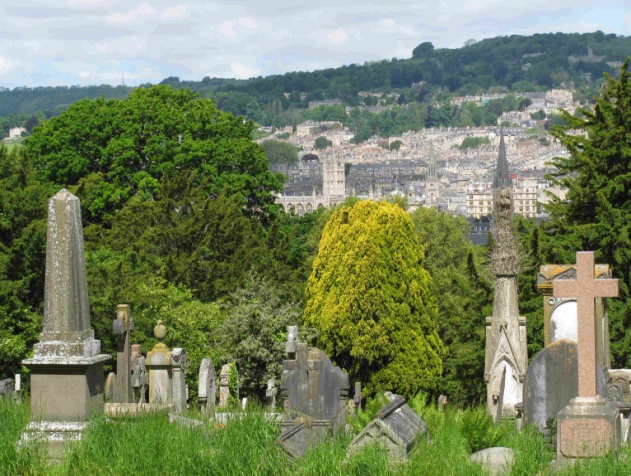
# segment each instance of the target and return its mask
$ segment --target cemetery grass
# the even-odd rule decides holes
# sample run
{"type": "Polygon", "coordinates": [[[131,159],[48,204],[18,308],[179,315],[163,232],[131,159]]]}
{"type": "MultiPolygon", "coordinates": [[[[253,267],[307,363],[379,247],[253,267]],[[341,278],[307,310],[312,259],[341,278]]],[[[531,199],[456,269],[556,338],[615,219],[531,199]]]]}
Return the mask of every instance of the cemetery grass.
{"type": "MultiPolygon", "coordinates": [[[[461,410],[454,408],[441,411],[418,396],[409,402],[410,406],[424,418],[430,428],[431,438],[418,443],[406,464],[388,464],[386,452],[377,447],[368,447],[350,459],[346,459],[346,449],[353,436],[353,430],[329,439],[310,451],[302,459],[291,461],[274,442],[279,433],[278,426],[265,420],[260,409],[251,410],[243,419],[235,419],[224,425],[209,424],[192,428],[171,423],[163,416],[156,416],[108,421],[104,418],[96,418],[81,442],[71,447],[59,465],[47,465],[42,448],[36,444],[18,447],[17,443],[30,418],[28,402],[16,403],[0,398],[0,467],[4,475],[115,475],[128,474],[157,475],[290,475],[294,476],[323,475],[357,476],[404,475],[480,475],[487,474],[482,468],[467,461],[471,452],[490,446],[507,446],[515,450],[515,464],[510,475],[550,475],[549,464],[556,455],[535,429],[529,428],[518,434],[512,424],[493,425],[483,408],[461,410]]],[[[574,466],[554,475],[604,475],[631,474],[631,452],[624,448],[620,458],[604,458],[574,466]]],[[[366,410],[350,421],[351,427],[360,426],[377,405],[368,401],[366,410]]]]}

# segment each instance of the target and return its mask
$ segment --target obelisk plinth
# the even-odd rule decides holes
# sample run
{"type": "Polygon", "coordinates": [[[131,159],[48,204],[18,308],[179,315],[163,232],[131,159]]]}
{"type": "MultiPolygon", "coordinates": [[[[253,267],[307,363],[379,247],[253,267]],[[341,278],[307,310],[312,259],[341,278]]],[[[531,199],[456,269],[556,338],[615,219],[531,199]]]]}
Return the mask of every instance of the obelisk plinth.
{"type": "Polygon", "coordinates": [[[103,412],[104,402],[103,363],[110,359],[110,355],[100,354],[100,341],[94,339],[94,332],[91,328],[81,214],[79,199],[63,188],[48,203],[48,218],[43,327],[39,343],[35,345],[34,356],[21,362],[31,370],[31,422],[22,436],[23,440],[42,438],[49,443],[49,454],[52,459],[61,458],[66,440],[79,440],[88,420],[92,415],[103,412]]]}

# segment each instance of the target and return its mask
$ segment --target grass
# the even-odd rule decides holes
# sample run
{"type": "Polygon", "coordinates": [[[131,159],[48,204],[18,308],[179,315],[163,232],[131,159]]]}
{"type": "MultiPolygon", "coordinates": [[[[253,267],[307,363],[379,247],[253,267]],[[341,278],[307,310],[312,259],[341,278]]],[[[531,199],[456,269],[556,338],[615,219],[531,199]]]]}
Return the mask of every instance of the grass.
{"type": "MultiPolygon", "coordinates": [[[[260,410],[249,411],[245,418],[232,420],[226,425],[208,425],[192,428],[170,423],[165,415],[109,421],[104,418],[95,419],[81,441],[71,446],[60,464],[55,466],[47,465],[42,447],[38,445],[18,446],[20,435],[30,418],[28,402],[16,403],[0,398],[0,467],[4,475],[209,475],[349,476],[414,475],[484,475],[484,469],[467,461],[471,451],[490,446],[507,446],[515,450],[515,463],[511,475],[550,475],[549,464],[556,455],[536,430],[530,427],[518,434],[510,422],[495,426],[482,408],[463,410],[452,408],[442,412],[419,396],[409,402],[410,406],[425,419],[430,429],[431,439],[419,441],[412,452],[409,463],[390,465],[384,450],[372,445],[346,461],[346,449],[354,434],[353,430],[329,439],[313,449],[300,459],[291,461],[274,442],[279,433],[278,425],[266,422],[260,410]]],[[[631,474],[631,451],[624,447],[619,458],[608,457],[580,463],[555,475],[602,475],[631,474]]],[[[368,417],[361,413],[350,423],[360,427],[359,421],[368,417]]],[[[369,401],[367,414],[375,406],[369,401]]]]}

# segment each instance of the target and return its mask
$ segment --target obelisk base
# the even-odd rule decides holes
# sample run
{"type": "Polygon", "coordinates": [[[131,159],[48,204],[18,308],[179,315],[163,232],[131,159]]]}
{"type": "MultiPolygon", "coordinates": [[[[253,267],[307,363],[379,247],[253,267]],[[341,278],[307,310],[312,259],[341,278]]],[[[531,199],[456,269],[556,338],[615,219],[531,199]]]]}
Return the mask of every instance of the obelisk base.
{"type": "Polygon", "coordinates": [[[557,417],[557,463],[569,459],[601,457],[610,454],[616,454],[620,446],[620,439],[619,411],[616,405],[602,396],[595,397],[578,397],[571,399],[567,406],[560,411],[557,417]]]}
{"type": "Polygon", "coordinates": [[[21,362],[31,371],[31,421],[20,439],[24,442],[36,439],[47,442],[49,460],[58,460],[62,458],[66,442],[79,440],[89,418],[95,415],[103,413],[104,399],[103,364],[111,359],[111,355],[102,354],[92,357],[35,357],[21,362]]]}

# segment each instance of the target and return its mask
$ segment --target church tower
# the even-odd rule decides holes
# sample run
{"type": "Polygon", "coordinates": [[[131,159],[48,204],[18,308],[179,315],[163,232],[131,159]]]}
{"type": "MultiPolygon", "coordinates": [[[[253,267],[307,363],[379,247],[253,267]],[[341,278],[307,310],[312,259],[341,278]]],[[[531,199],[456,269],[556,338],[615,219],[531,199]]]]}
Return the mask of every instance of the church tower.
{"type": "Polygon", "coordinates": [[[513,194],[512,183],[509,173],[503,134],[500,139],[499,156],[493,183],[495,222],[494,240],[495,244],[491,260],[492,270],[495,277],[495,287],[493,307],[493,315],[486,318],[485,380],[487,384],[487,407],[493,418],[497,420],[503,417],[510,417],[515,415],[514,405],[522,401],[523,383],[527,367],[527,352],[526,319],[519,314],[516,277],[518,273],[518,257],[511,225],[513,206],[513,194]]]}
{"type": "Polygon", "coordinates": [[[324,199],[331,205],[341,202],[345,199],[345,168],[344,164],[332,158],[330,159],[325,159],[322,164],[323,192],[324,199]]]}
{"type": "Polygon", "coordinates": [[[426,200],[428,204],[432,204],[437,202],[440,196],[440,183],[438,179],[437,172],[436,160],[434,150],[433,141],[430,145],[430,154],[428,162],[428,170],[426,178],[426,200]]]}

